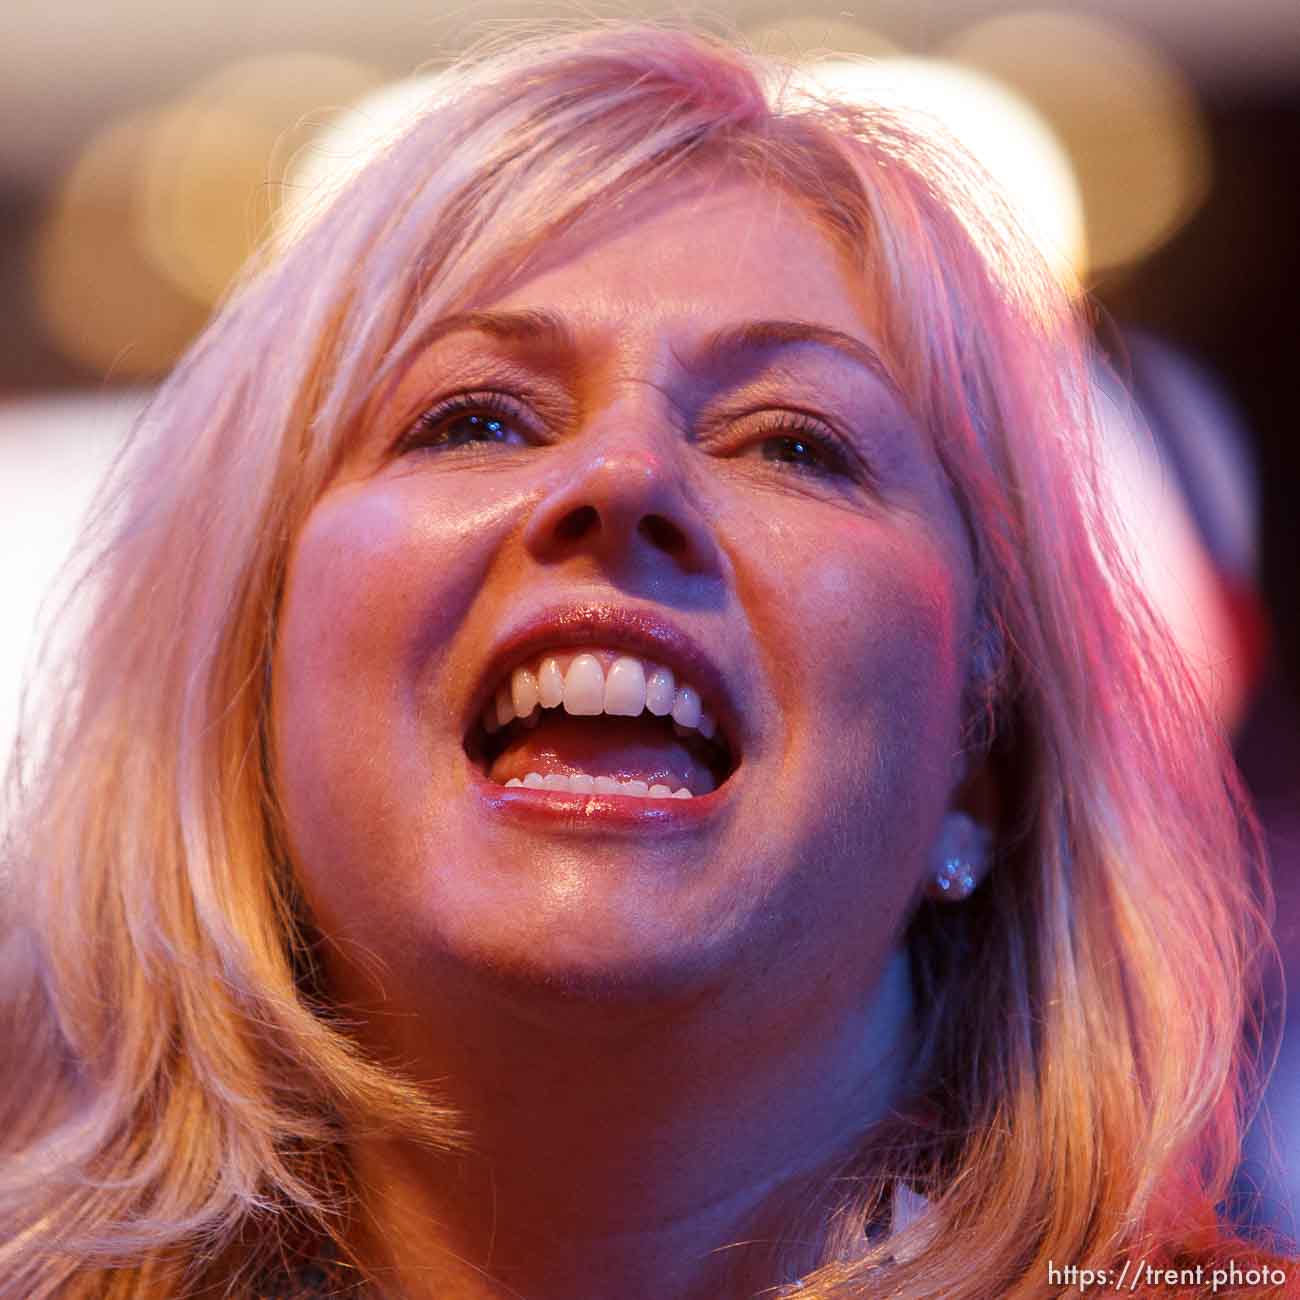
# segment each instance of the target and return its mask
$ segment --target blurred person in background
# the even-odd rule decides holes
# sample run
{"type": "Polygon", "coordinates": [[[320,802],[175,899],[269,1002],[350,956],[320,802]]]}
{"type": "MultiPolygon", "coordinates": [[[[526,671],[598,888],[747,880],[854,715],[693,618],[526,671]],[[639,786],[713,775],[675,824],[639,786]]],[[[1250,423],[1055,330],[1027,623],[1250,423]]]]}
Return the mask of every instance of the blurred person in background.
{"type": "Polygon", "coordinates": [[[708,37],[636,26],[542,39],[465,66],[403,134],[242,285],[146,411],[86,539],[88,630],[59,677],[9,848],[4,941],[0,1116],[0,1287],[13,1296],[739,1297],[1031,1297],[1144,1275],[1149,1291],[1194,1295],[1296,1293],[1289,1263],[1239,1239],[1215,1217],[1238,1157],[1267,914],[1259,841],[1219,734],[1113,536],[1096,470],[1096,416],[1078,307],[958,154],[884,111],[795,95],[776,70],[708,37]]]}
{"type": "Polygon", "coordinates": [[[1279,1053],[1261,1111],[1245,1137],[1243,1165],[1234,1183],[1233,1213],[1245,1222],[1269,1226],[1294,1239],[1300,1191],[1300,1018],[1285,990],[1300,981],[1300,721],[1293,696],[1273,662],[1271,630],[1258,584],[1259,487],[1249,431],[1230,396],[1203,363],[1148,332],[1126,328],[1102,333],[1131,399],[1112,385],[1102,425],[1104,453],[1115,490],[1119,520],[1144,591],[1168,626],[1235,752],[1266,837],[1277,903],[1276,934],[1284,965],[1272,969],[1264,989],[1263,1008],[1268,1027],[1267,1060],[1279,1053]]]}

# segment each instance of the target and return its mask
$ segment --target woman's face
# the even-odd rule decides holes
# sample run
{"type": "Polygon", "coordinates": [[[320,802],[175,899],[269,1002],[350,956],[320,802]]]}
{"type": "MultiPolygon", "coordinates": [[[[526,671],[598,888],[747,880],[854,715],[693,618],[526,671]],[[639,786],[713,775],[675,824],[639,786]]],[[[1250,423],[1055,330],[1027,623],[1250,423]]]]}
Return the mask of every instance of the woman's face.
{"type": "Polygon", "coordinates": [[[966,533],[925,436],[883,375],[881,305],[866,298],[834,247],[793,200],[774,190],[716,177],[681,179],[617,219],[552,241],[524,279],[446,325],[384,404],[305,523],[293,550],[277,645],[275,704],[278,778],[295,864],[320,928],[333,938],[332,978],[361,996],[361,971],[382,960],[386,998],[419,1007],[453,976],[507,988],[653,1001],[729,991],[764,1006],[838,989],[859,998],[894,947],[926,873],[927,851],[960,778],[960,706],[975,602],[966,533]],[[658,710],[699,693],[731,748],[729,763],[647,707],[637,716],[586,716],[604,685],[620,709],[638,707],[637,667],[609,671],[622,656],[637,661],[658,710]],[[516,667],[563,682],[567,702],[489,736],[478,719],[516,667]],[[502,784],[533,772],[635,780],[695,791],[692,799],[561,792],[502,784]]]}

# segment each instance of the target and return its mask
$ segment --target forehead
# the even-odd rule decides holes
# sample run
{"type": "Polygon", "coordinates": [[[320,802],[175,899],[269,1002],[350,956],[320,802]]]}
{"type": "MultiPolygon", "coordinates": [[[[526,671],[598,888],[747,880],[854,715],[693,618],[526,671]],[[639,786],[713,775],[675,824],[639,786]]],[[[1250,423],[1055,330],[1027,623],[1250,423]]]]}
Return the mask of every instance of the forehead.
{"type": "Polygon", "coordinates": [[[731,176],[693,173],[676,177],[612,211],[594,213],[555,239],[545,241],[510,284],[473,302],[473,308],[507,311],[543,309],[570,320],[578,331],[614,327],[628,333],[675,334],[678,346],[731,326],[774,320],[804,322],[860,341],[877,355],[884,332],[884,304],[869,290],[863,273],[802,205],[781,188],[731,176]]]}

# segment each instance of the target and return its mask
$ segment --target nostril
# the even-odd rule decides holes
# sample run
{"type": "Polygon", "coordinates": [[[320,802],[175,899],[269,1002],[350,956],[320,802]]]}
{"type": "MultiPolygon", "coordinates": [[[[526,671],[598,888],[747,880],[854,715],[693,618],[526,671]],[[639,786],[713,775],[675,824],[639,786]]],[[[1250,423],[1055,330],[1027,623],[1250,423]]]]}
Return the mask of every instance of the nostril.
{"type": "Polygon", "coordinates": [[[556,530],[557,537],[566,541],[577,540],[599,523],[597,513],[594,507],[587,505],[572,511],[561,521],[556,530]]]}
{"type": "Polygon", "coordinates": [[[685,535],[674,525],[659,515],[650,515],[641,521],[640,527],[645,536],[656,546],[666,552],[673,553],[680,552],[686,545],[685,535]]]}
{"type": "MultiPolygon", "coordinates": [[[[639,532],[656,547],[668,553],[679,553],[687,544],[686,536],[679,528],[660,515],[649,515],[640,521],[639,532]]],[[[576,541],[601,526],[599,513],[595,507],[586,505],[569,512],[556,527],[556,538],[566,542],[576,541]]]]}

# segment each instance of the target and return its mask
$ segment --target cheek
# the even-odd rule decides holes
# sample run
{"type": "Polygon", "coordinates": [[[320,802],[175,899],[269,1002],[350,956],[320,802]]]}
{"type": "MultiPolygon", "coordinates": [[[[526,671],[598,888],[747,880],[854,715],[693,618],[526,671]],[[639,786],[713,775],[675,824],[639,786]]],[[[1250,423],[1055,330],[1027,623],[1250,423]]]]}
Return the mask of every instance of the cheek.
{"type": "MultiPolygon", "coordinates": [[[[874,827],[876,836],[923,837],[949,796],[959,742],[965,647],[972,610],[973,583],[945,539],[909,515],[879,518],[850,517],[769,536],[770,553],[783,555],[782,566],[756,573],[752,608],[767,610],[768,632],[761,639],[783,702],[787,770],[814,773],[813,788],[835,789],[848,826],[874,827]]],[[[898,842],[896,851],[914,856],[916,845],[898,842]]]]}
{"type": "Polygon", "coordinates": [[[971,614],[970,579],[951,558],[948,547],[921,525],[850,518],[804,532],[802,547],[788,535],[780,539],[784,554],[792,560],[773,576],[773,599],[782,606],[789,666],[799,665],[820,688],[807,694],[811,706],[840,709],[854,716],[892,702],[926,711],[921,701],[932,697],[935,704],[959,696],[964,675],[961,649],[971,614]]]}
{"type": "Polygon", "coordinates": [[[319,502],[304,527],[293,550],[280,621],[277,666],[284,722],[288,727],[344,704],[346,713],[372,702],[360,697],[386,683],[376,669],[382,661],[391,667],[393,655],[412,636],[431,597],[427,580],[420,580],[422,544],[397,500],[389,493],[354,494],[345,491],[319,502]]]}
{"type": "Polygon", "coordinates": [[[379,689],[386,693],[413,682],[437,664],[483,583],[493,543],[510,508],[497,491],[479,506],[463,491],[453,501],[430,493],[428,476],[412,472],[386,480],[373,480],[336,489],[316,504],[293,549],[280,623],[277,664],[286,687],[305,679],[318,689],[341,691],[348,702],[356,699],[356,692],[379,689]]]}
{"type": "MultiPolygon", "coordinates": [[[[833,684],[826,697],[833,701],[844,742],[839,761],[863,764],[873,786],[899,813],[908,808],[913,820],[927,821],[925,810],[934,800],[947,801],[959,737],[963,674],[961,661],[958,602],[949,571],[930,551],[896,547],[885,550],[871,576],[855,593],[839,598],[827,620],[828,632],[821,673],[833,684]],[[856,725],[842,726],[841,718],[857,719],[856,725]]],[[[838,589],[844,578],[831,570],[838,589]]]]}
{"type": "Polygon", "coordinates": [[[424,780],[429,713],[448,706],[429,692],[435,670],[483,579],[475,549],[456,533],[462,519],[418,496],[411,480],[338,488],[316,504],[293,549],[277,633],[273,714],[279,791],[300,863],[326,864],[355,837],[382,825],[401,782],[424,780]]]}
{"type": "Polygon", "coordinates": [[[953,759],[959,744],[965,644],[973,587],[943,534],[910,515],[767,524],[751,555],[780,554],[782,564],[745,568],[748,608],[780,702],[780,777],[770,801],[795,842],[785,849],[808,869],[795,874],[782,906],[811,936],[850,926],[861,951],[873,951],[899,928],[927,867],[928,849],[956,777],[953,759]]]}

